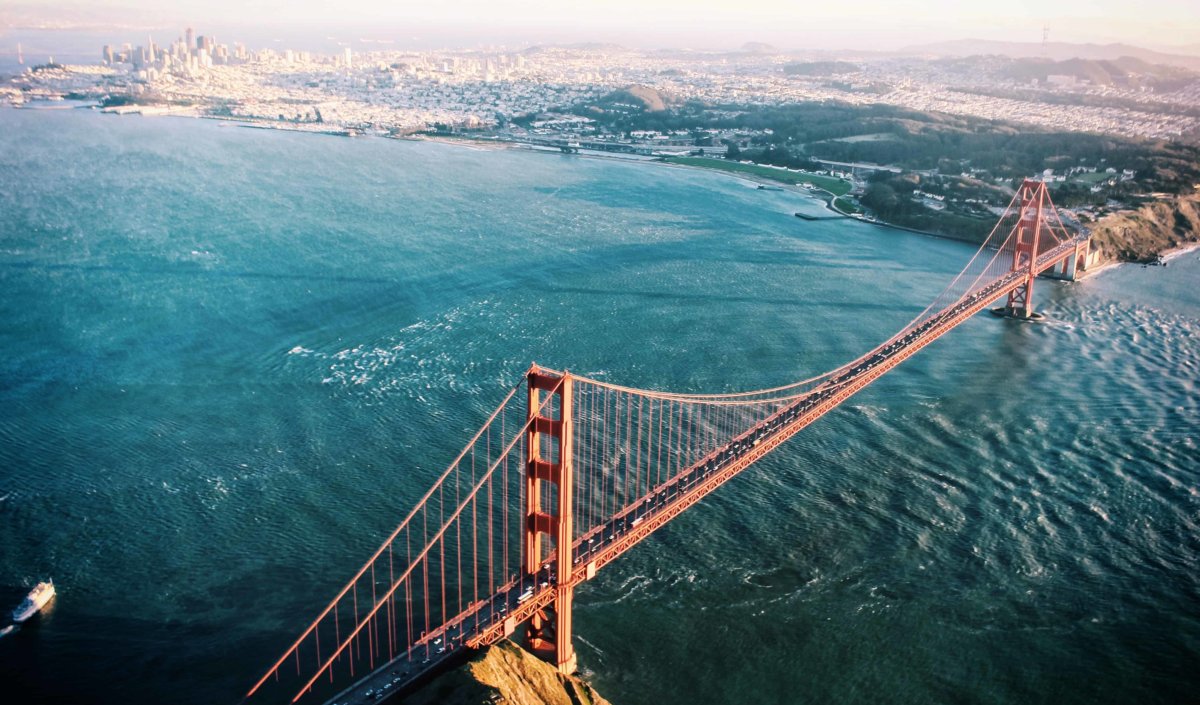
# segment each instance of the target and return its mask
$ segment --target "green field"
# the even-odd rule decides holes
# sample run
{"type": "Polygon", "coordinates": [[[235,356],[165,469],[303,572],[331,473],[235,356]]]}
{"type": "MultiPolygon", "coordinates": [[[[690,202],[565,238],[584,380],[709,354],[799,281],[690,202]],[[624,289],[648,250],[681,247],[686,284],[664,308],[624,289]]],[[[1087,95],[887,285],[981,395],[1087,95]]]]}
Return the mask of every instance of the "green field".
{"type": "Polygon", "coordinates": [[[862,209],[854,202],[846,198],[839,197],[834,199],[832,204],[835,209],[848,214],[854,214],[861,213],[862,209]]]}
{"type": "Polygon", "coordinates": [[[1076,174],[1068,179],[1071,181],[1092,184],[1096,184],[1118,176],[1114,174],[1109,174],[1102,171],[1097,172],[1076,174]]]}
{"type": "Polygon", "coordinates": [[[756,164],[747,164],[720,159],[701,157],[664,157],[663,161],[668,163],[716,169],[731,172],[742,173],[789,184],[799,184],[808,183],[825,190],[836,196],[844,195],[851,190],[851,184],[847,181],[833,177],[794,172],[756,164]]]}

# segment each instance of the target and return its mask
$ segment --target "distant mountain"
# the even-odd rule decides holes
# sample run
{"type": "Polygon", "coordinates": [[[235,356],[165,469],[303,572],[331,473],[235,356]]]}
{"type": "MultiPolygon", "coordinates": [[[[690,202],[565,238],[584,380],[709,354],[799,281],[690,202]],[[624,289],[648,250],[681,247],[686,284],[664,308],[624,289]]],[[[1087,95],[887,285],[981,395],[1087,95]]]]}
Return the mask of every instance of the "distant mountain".
{"type": "Polygon", "coordinates": [[[1132,57],[1153,64],[1161,64],[1186,68],[1200,71],[1200,56],[1190,56],[1164,53],[1126,44],[1080,44],[1060,42],[1051,42],[1044,45],[1036,42],[1008,42],[973,39],[966,39],[905,47],[896,53],[905,54],[952,56],[997,55],[1019,58],[1042,58],[1060,61],[1071,59],[1081,59],[1097,61],[1114,60],[1124,57],[1132,57]]]}
{"type": "Polygon", "coordinates": [[[779,53],[779,49],[770,44],[761,42],[748,42],[742,45],[741,50],[743,52],[768,55],[779,53]]]}
{"type": "Polygon", "coordinates": [[[536,44],[528,46],[519,53],[530,55],[555,50],[587,51],[600,52],[619,52],[627,50],[622,45],[614,43],[596,42],[580,42],[576,43],[556,44],[536,44]]]}

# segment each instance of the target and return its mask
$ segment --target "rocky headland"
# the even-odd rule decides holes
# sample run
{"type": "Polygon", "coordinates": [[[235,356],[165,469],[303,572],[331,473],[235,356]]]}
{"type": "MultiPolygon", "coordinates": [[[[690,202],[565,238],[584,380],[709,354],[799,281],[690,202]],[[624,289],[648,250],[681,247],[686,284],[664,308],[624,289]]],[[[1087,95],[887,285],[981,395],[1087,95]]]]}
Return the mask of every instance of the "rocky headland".
{"type": "Polygon", "coordinates": [[[1200,193],[1146,204],[1135,210],[1118,212],[1102,218],[1092,226],[1092,247],[1101,253],[1101,259],[1108,262],[1154,262],[1170,251],[1200,243],[1200,193]]]}
{"type": "Polygon", "coordinates": [[[474,655],[466,662],[436,677],[420,689],[404,698],[405,705],[611,705],[588,684],[577,677],[560,674],[554,667],[509,641],[502,641],[474,655]]]}

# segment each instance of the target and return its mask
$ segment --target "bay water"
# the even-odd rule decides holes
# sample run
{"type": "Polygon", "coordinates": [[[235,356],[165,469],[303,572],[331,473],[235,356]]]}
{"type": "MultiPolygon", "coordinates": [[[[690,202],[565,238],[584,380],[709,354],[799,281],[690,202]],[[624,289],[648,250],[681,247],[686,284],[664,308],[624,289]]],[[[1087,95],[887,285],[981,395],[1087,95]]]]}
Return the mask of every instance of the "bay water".
{"type": "MultiPolygon", "coordinates": [[[[0,642],[0,682],[19,702],[208,703],[236,701],[376,547],[532,361],[630,385],[699,393],[770,387],[830,370],[885,339],[922,309],[973,254],[970,246],[843,220],[803,221],[792,213],[824,214],[822,204],[799,193],[768,191],[720,174],[637,163],[439,144],[263,131],[203,120],[107,116],[86,110],[0,110],[0,597],[14,605],[36,580],[53,577],[60,593],[48,612],[0,642]]],[[[1038,282],[1035,301],[1049,321],[1035,325],[978,316],[938,341],[679,518],[578,590],[575,623],[582,672],[616,705],[863,702],[1060,703],[1194,702],[1200,674],[1200,259],[1194,251],[1160,267],[1119,266],[1078,283],[1038,282]]]]}

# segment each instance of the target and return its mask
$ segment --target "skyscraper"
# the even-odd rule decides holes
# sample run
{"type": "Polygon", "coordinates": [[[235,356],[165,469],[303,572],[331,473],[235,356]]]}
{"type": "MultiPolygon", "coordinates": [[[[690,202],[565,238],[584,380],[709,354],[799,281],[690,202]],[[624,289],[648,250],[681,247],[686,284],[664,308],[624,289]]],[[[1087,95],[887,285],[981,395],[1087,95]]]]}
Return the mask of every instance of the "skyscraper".
{"type": "Polygon", "coordinates": [[[192,27],[188,27],[185,32],[185,41],[188,52],[190,53],[196,49],[195,33],[192,27]]]}
{"type": "Polygon", "coordinates": [[[351,48],[347,47],[344,50],[344,62],[346,68],[352,68],[352,53],[351,48]]]}

